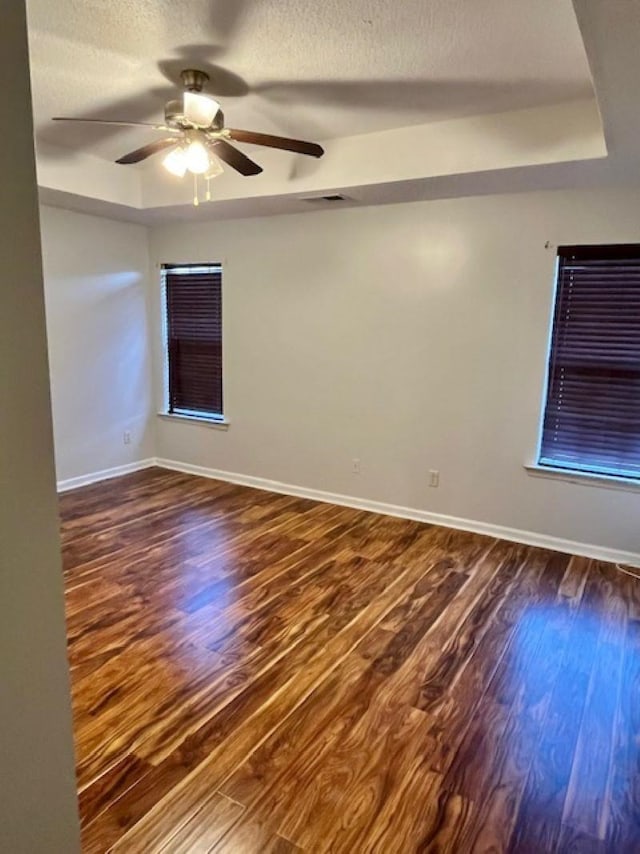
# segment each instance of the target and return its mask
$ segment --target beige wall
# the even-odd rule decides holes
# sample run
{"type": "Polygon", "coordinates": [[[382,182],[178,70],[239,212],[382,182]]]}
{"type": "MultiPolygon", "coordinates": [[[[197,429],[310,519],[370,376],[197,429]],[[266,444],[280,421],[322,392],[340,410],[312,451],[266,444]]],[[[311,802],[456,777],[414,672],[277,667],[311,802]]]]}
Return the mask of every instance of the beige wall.
{"type": "MultiPolygon", "coordinates": [[[[634,553],[640,555],[640,494],[532,477],[522,467],[533,460],[536,448],[552,297],[554,256],[543,243],[637,241],[639,193],[582,191],[469,198],[258,219],[158,227],[151,231],[151,261],[223,261],[225,398],[230,427],[226,433],[205,426],[162,420],[157,426],[156,453],[163,458],[634,553]],[[440,487],[428,488],[428,470],[440,470],[440,487]],[[352,458],[361,460],[361,474],[352,474],[352,458]]],[[[155,329],[160,329],[158,270],[154,269],[155,329]]],[[[156,340],[156,386],[160,388],[161,358],[156,340]]]]}
{"type": "Polygon", "coordinates": [[[47,323],[52,390],[57,479],[61,481],[136,462],[153,456],[151,372],[146,300],[148,264],[147,230],[140,226],[43,206],[41,218],[47,323]],[[130,444],[124,444],[124,432],[130,433],[130,444]]]}
{"type": "Polygon", "coordinates": [[[71,854],[79,849],[63,604],[54,473],[38,219],[32,137],[27,52],[23,2],[1,0],[0,61],[4,82],[3,105],[10,119],[0,138],[0,159],[5,167],[0,198],[0,252],[2,275],[0,285],[0,559],[0,851],[15,854],[71,854]]]}

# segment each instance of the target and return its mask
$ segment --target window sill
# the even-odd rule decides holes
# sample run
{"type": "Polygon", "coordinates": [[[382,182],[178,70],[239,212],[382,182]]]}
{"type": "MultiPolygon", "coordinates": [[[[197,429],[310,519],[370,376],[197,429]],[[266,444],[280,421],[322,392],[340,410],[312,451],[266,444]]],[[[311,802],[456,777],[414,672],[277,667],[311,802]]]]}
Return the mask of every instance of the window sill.
{"type": "Polygon", "coordinates": [[[200,424],[215,429],[226,431],[229,426],[229,420],[222,418],[208,417],[204,415],[193,416],[176,413],[158,412],[158,417],[172,421],[176,421],[200,424]]]}
{"type": "Polygon", "coordinates": [[[613,476],[574,471],[558,468],[530,464],[523,466],[530,476],[560,480],[581,485],[633,492],[640,492],[640,480],[635,481],[627,478],[620,478],[613,476]]]}

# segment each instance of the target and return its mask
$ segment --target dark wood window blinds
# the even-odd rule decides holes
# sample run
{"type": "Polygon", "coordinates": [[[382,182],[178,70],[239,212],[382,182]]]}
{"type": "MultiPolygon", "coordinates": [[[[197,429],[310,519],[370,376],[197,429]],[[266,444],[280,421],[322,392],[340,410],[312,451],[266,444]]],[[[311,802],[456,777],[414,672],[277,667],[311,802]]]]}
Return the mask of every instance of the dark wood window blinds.
{"type": "Polygon", "coordinates": [[[168,375],[168,410],[172,413],[195,416],[202,415],[213,418],[221,418],[223,411],[222,364],[222,272],[219,264],[204,265],[162,265],[165,296],[168,375]]]}
{"type": "Polygon", "coordinates": [[[565,246],[558,249],[557,292],[548,372],[546,405],[544,414],[539,465],[635,479],[640,478],[640,245],[615,245],[611,246],[565,246]]]}

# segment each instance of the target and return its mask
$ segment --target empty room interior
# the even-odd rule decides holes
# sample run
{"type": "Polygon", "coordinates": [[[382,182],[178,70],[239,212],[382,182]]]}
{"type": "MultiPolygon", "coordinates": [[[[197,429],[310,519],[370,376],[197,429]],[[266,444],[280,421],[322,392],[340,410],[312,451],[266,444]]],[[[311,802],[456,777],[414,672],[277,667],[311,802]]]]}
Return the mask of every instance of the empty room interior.
{"type": "Polygon", "coordinates": [[[638,854],[640,848],[640,4],[634,0],[141,0],[3,0],[0,31],[6,121],[2,141],[0,333],[0,564],[0,851],[4,854],[295,854],[436,854],[638,854]]]}

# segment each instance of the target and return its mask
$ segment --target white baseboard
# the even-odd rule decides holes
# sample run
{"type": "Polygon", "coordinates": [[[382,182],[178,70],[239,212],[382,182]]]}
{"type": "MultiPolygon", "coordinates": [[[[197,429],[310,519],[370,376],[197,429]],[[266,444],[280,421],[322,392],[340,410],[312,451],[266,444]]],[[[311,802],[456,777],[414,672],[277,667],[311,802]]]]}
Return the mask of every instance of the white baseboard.
{"type": "Polygon", "coordinates": [[[523,544],[582,556],[598,560],[632,566],[640,568],[640,554],[587,544],[523,530],[396,505],[323,491],[261,478],[164,459],[158,457],[154,463],[160,467],[269,491],[402,518],[473,532],[523,544]]]}
{"type": "Polygon", "coordinates": [[[57,490],[59,493],[68,491],[83,486],[123,475],[154,466],[156,463],[155,457],[142,460],[108,469],[87,474],[57,482],[57,490]]]}

